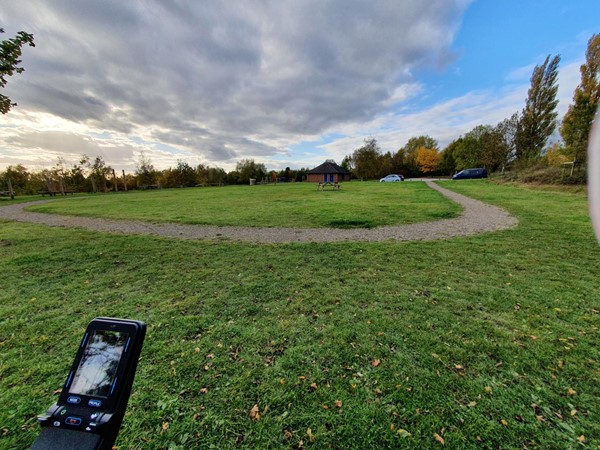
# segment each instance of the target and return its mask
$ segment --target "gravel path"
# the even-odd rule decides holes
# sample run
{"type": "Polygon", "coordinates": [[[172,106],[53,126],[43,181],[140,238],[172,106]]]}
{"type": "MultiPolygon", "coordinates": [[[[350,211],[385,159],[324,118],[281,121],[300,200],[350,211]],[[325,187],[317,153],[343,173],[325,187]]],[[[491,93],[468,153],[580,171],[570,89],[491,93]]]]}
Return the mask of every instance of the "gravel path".
{"type": "Polygon", "coordinates": [[[457,218],[407,225],[389,226],[370,229],[342,229],[320,228],[306,229],[284,228],[258,228],[248,227],[189,225],[169,223],[155,223],[140,221],[131,221],[44,214],[25,211],[25,207],[50,201],[44,200],[0,207],[0,218],[59,227],[78,227],[95,231],[130,234],[151,235],[182,239],[195,239],[224,240],[260,243],[317,242],[364,241],[375,242],[389,240],[401,241],[420,240],[434,240],[501,230],[516,226],[519,221],[504,210],[442,188],[430,181],[425,181],[429,187],[438,191],[464,208],[463,213],[457,218]]]}

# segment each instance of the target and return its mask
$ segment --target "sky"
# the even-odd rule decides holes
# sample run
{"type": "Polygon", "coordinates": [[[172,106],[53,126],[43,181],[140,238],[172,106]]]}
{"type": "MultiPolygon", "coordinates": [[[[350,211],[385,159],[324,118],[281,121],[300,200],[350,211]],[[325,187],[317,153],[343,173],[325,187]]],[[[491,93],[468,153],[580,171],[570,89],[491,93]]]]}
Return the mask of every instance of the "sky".
{"type": "Polygon", "coordinates": [[[596,0],[279,0],[233,1],[99,0],[0,0],[0,39],[9,39],[21,30],[34,34],[36,47],[23,49],[22,62],[25,71],[10,78],[3,92],[19,105],[0,118],[0,170],[19,163],[33,170],[55,166],[61,158],[69,166],[78,162],[82,154],[102,157],[113,169],[134,172],[142,154],[158,169],[174,167],[179,159],[193,166],[203,164],[233,170],[238,161],[251,158],[272,170],[315,166],[330,158],[338,162],[361,146],[366,138],[375,137],[382,151],[398,151],[412,136],[429,135],[438,141],[441,149],[479,124],[495,124],[523,108],[534,67],[542,64],[547,55],[561,55],[558,114],[562,118],[580,81],[579,66],[584,62],[587,42],[593,33],[600,33],[600,2],[596,0]]]}

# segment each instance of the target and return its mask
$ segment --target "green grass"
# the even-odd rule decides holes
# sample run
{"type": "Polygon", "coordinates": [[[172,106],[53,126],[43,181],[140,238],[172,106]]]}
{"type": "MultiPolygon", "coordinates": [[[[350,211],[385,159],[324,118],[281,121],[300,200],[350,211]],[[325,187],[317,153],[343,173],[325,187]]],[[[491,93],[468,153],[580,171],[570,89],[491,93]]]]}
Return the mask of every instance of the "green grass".
{"type": "Polygon", "coordinates": [[[148,332],[128,410],[117,444],[121,449],[188,448],[438,448],[435,432],[444,439],[447,448],[533,448],[546,449],[597,448],[600,444],[600,249],[593,235],[583,194],[535,191],[483,182],[448,183],[443,185],[508,209],[520,219],[518,228],[472,237],[430,242],[261,245],[181,241],[149,237],[114,235],[7,222],[0,223],[0,404],[0,449],[27,449],[40,431],[34,417],[57,399],[54,393],[63,382],[86,324],[96,316],[121,316],[147,321],[148,332]],[[257,403],[261,420],[252,420],[248,413],[257,403]]]}
{"type": "Polygon", "coordinates": [[[30,208],[40,212],[120,219],[133,219],[176,223],[264,227],[293,227],[306,228],[315,227],[366,228],[407,223],[413,223],[455,216],[461,211],[459,207],[422,183],[367,183],[354,182],[343,184],[339,191],[317,191],[313,183],[296,183],[260,186],[231,186],[215,188],[176,189],[139,192],[130,192],[125,195],[102,195],[66,199],[30,208]]]}

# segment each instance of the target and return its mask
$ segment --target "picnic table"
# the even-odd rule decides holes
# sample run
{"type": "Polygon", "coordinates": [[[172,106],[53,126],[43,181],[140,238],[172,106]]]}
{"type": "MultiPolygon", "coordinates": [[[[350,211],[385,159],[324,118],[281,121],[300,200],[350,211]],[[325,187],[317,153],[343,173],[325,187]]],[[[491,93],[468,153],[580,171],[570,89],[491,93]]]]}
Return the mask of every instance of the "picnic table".
{"type": "Polygon", "coordinates": [[[341,186],[340,183],[336,182],[330,183],[331,182],[326,183],[320,182],[317,186],[317,191],[323,191],[327,189],[334,190],[339,190],[341,186]]]}
{"type": "Polygon", "coordinates": [[[41,190],[37,192],[42,195],[43,198],[46,195],[52,196],[51,197],[59,195],[67,195],[69,194],[74,195],[75,191],[73,190],[56,191],[52,190],[41,190]]]}

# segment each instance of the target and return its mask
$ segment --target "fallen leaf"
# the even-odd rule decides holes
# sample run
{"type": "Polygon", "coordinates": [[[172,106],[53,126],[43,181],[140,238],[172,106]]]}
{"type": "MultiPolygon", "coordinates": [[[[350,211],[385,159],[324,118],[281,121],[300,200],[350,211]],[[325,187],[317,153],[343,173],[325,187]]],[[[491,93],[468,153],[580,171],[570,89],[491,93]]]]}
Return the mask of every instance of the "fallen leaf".
{"type": "Polygon", "coordinates": [[[404,429],[399,429],[397,432],[397,434],[404,438],[412,436],[411,435],[411,433],[404,429]]]}
{"type": "Polygon", "coordinates": [[[318,387],[317,383],[312,383],[310,386],[311,389],[313,390],[317,390],[318,388],[318,387]]]}
{"type": "Polygon", "coordinates": [[[251,409],[249,413],[249,416],[252,420],[257,421],[260,419],[259,409],[258,404],[255,404],[251,409]]]}
{"type": "Polygon", "coordinates": [[[493,390],[492,389],[490,386],[486,386],[484,389],[485,392],[489,394],[492,393],[493,390]]]}
{"type": "Polygon", "coordinates": [[[341,400],[336,400],[335,405],[335,407],[340,408],[344,405],[343,404],[341,400]]]}
{"type": "Polygon", "coordinates": [[[577,439],[579,442],[584,443],[586,442],[586,439],[584,435],[580,435],[577,439]]]}
{"type": "Polygon", "coordinates": [[[373,367],[377,367],[381,364],[381,360],[380,359],[376,359],[372,361],[371,364],[373,367]]]}
{"type": "Polygon", "coordinates": [[[201,388],[200,391],[200,393],[205,394],[209,391],[208,390],[207,388],[201,388]]]}
{"type": "Polygon", "coordinates": [[[574,389],[570,388],[569,387],[568,394],[569,396],[573,396],[577,394],[577,393],[574,389]]]}
{"type": "Polygon", "coordinates": [[[315,441],[315,437],[312,432],[311,428],[308,428],[307,431],[307,435],[311,443],[315,441]]]}
{"type": "Polygon", "coordinates": [[[164,422],[161,427],[162,431],[162,432],[166,432],[168,430],[169,426],[169,422],[164,422]]]}
{"type": "Polygon", "coordinates": [[[469,402],[468,406],[471,407],[475,407],[477,404],[478,403],[474,401],[470,401],[472,402],[469,402]]]}
{"type": "Polygon", "coordinates": [[[464,370],[464,366],[460,365],[456,365],[454,366],[456,370],[464,370]]]}
{"type": "Polygon", "coordinates": [[[201,352],[200,351],[200,349],[201,348],[197,347],[193,350],[197,353],[201,352]]]}
{"type": "Polygon", "coordinates": [[[508,426],[508,422],[504,419],[501,419],[500,422],[503,426],[508,426]]]}
{"type": "Polygon", "coordinates": [[[435,433],[434,432],[434,437],[438,443],[439,442],[441,445],[445,445],[445,441],[444,440],[439,434],[435,433]]]}
{"type": "Polygon", "coordinates": [[[286,429],[285,429],[283,433],[284,435],[284,439],[289,440],[292,438],[293,438],[293,433],[286,429]]]}
{"type": "Polygon", "coordinates": [[[573,416],[575,416],[577,414],[577,410],[573,409],[570,411],[570,415],[573,416]]]}

